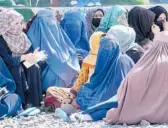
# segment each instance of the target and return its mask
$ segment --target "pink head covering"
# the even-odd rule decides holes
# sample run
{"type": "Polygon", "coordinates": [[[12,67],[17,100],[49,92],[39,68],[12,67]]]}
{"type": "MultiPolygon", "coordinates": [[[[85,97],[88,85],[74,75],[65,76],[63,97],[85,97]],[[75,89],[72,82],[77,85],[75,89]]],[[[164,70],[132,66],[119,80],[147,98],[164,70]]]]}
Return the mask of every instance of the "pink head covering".
{"type": "Polygon", "coordinates": [[[6,42],[9,48],[12,52],[13,54],[18,55],[23,54],[27,52],[31,46],[31,44],[29,40],[26,35],[22,32],[23,28],[22,23],[23,19],[24,19],[22,15],[18,13],[15,10],[2,8],[0,10],[0,36],[2,36],[6,42]]]}
{"type": "Polygon", "coordinates": [[[168,123],[168,101],[167,103],[168,95],[168,36],[167,32],[158,33],[156,36],[153,47],[145,54],[135,66],[122,83],[120,87],[117,95],[118,99],[118,108],[113,108],[107,112],[106,119],[107,122],[113,124],[117,123],[136,124],[141,122],[139,121],[145,120],[149,121],[151,123],[168,123]]]}

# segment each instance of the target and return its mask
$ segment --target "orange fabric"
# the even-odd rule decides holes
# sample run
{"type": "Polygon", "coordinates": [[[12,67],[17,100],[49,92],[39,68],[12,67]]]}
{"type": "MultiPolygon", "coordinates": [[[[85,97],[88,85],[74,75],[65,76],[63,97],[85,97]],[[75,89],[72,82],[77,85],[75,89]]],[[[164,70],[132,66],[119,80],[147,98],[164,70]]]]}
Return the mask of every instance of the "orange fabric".
{"type": "Polygon", "coordinates": [[[74,89],[77,93],[78,91],[82,85],[86,82],[87,82],[89,75],[89,64],[83,64],[81,70],[81,72],[80,72],[78,77],[73,87],[72,86],[73,91],[74,89]]]}

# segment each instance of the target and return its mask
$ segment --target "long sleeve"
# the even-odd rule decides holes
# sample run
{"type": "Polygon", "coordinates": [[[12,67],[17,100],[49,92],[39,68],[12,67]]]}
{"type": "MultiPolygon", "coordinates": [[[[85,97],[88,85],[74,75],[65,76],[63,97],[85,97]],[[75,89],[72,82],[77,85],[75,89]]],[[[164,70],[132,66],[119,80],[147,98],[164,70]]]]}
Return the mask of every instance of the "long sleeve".
{"type": "Polygon", "coordinates": [[[135,50],[130,50],[125,53],[134,61],[135,65],[136,64],[142,56],[144,54],[142,52],[135,50]]]}
{"type": "Polygon", "coordinates": [[[1,37],[0,38],[0,56],[1,56],[3,60],[6,64],[8,67],[9,68],[16,66],[19,66],[20,64],[20,56],[18,57],[12,57],[12,54],[11,56],[12,53],[10,53],[6,43],[4,39],[1,37]]]}
{"type": "Polygon", "coordinates": [[[80,72],[78,77],[75,83],[70,91],[70,92],[76,96],[77,93],[81,86],[88,81],[89,75],[89,66],[87,66],[83,64],[81,70],[81,72],[80,72]]]}

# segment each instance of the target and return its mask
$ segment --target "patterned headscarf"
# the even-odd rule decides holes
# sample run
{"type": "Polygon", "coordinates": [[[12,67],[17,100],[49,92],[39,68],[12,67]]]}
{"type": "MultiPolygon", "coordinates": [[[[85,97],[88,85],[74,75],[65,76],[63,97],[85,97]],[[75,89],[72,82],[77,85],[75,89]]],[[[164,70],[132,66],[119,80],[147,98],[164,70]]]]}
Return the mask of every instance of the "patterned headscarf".
{"type": "Polygon", "coordinates": [[[124,7],[116,5],[117,6],[114,6],[106,12],[105,16],[102,18],[100,25],[98,29],[98,30],[105,29],[107,30],[111,28],[112,26],[117,25],[122,25],[126,26],[128,25],[127,18],[127,11],[124,7]],[[125,13],[126,15],[126,17],[122,17],[124,16],[125,13]]]}
{"type": "Polygon", "coordinates": [[[2,36],[7,43],[8,47],[9,47],[13,54],[20,55],[18,54],[23,54],[28,51],[31,45],[31,44],[26,35],[22,32],[23,28],[22,22],[23,20],[23,16],[15,11],[14,10],[1,8],[0,11],[0,35],[2,35],[2,36]]]}

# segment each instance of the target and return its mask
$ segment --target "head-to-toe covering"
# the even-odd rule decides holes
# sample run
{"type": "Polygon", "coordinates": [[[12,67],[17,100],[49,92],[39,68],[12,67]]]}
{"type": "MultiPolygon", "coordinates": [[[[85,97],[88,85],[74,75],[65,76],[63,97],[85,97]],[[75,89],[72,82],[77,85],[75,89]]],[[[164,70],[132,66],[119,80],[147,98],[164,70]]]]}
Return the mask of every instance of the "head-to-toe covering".
{"type": "Polygon", "coordinates": [[[112,8],[108,10],[102,19],[100,25],[97,30],[100,31],[98,30],[103,30],[103,32],[107,32],[112,26],[117,25],[123,25],[128,26],[127,19],[127,11],[124,7],[120,6],[113,6],[112,8]]]}
{"type": "Polygon", "coordinates": [[[136,33],[136,40],[134,40],[138,43],[142,41],[146,38],[149,38],[151,32],[151,28],[154,22],[155,16],[155,14],[151,11],[147,9],[140,7],[135,7],[129,12],[128,17],[128,22],[131,28],[132,27],[133,27],[136,33]]]}
{"type": "Polygon", "coordinates": [[[111,38],[112,37],[103,37],[100,43],[100,48],[98,53],[97,60],[94,73],[93,74],[91,77],[90,82],[81,87],[78,93],[78,95],[76,99],[77,104],[80,106],[80,109],[84,110],[88,108],[108,99],[114,95],[115,95],[120,84],[120,83],[132,67],[134,65],[132,60],[127,56],[126,55],[124,56],[121,54],[119,46],[118,41],[115,37],[111,38]]]}
{"type": "Polygon", "coordinates": [[[80,49],[87,51],[91,50],[90,49],[89,46],[89,42],[86,30],[84,23],[84,17],[82,12],[76,11],[69,11],[65,13],[64,16],[63,20],[61,21],[61,25],[64,30],[71,40],[75,47],[75,48],[80,49]]]}
{"type": "Polygon", "coordinates": [[[45,9],[40,11],[39,11],[36,18],[31,25],[27,34],[32,43],[34,49],[35,48],[40,47],[41,50],[45,50],[46,54],[48,54],[48,58],[46,61],[48,68],[45,69],[46,73],[43,73],[43,90],[45,90],[50,86],[56,85],[57,86],[64,86],[68,87],[72,82],[74,78],[78,73],[80,69],[77,55],[76,50],[69,38],[62,29],[60,25],[56,23],[56,15],[54,11],[49,9],[45,9]],[[59,85],[56,81],[56,77],[65,82],[66,85],[59,85]]]}
{"type": "Polygon", "coordinates": [[[1,9],[0,14],[0,35],[2,35],[4,39],[7,43],[7,44],[11,51],[15,54],[22,54],[28,51],[31,45],[30,41],[29,40],[26,35],[22,32],[23,28],[22,24],[23,20],[23,16],[15,11],[10,9],[1,9]]]}
{"type": "Polygon", "coordinates": [[[104,33],[102,32],[97,32],[93,33],[93,34],[90,39],[90,50],[89,55],[85,58],[83,62],[94,66],[96,64],[97,56],[99,48],[100,41],[102,36],[103,36],[104,33]]]}
{"type": "Polygon", "coordinates": [[[106,121],[111,124],[118,123],[135,124],[139,123],[143,120],[147,120],[148,122],[153,123],[159,124],[168,122],[168,115],[166,114],[168,110],[168,105],[167,101],[168,97],[168,92],[167,88],[168,78],[167,80],[168,74],[168,34],[165,35],[164,33],[157,33],[156,38],[155,37],[153,46],[141,59],[134,67],[131,71],[127,76],[121,85],[118,92],[118,102],[119,104],[117,108],[113,108],[109,110],[106,117],[106,121]]]}

